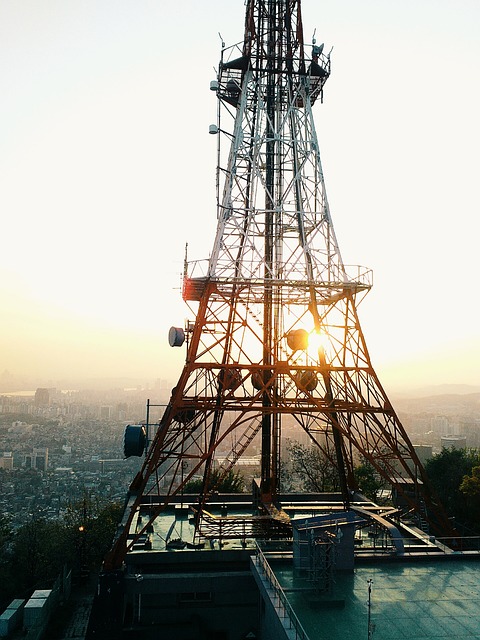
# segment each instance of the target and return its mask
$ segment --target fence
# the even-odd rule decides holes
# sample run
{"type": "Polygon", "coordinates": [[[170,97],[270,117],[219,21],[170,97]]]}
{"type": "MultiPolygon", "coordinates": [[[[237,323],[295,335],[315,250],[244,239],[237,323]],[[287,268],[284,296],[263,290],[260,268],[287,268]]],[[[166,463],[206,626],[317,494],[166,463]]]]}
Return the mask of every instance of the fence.
{"type": "Polygon", "coordinates": [[[295,632],[294,640],[310,640],[302,626],[287,598],[285,594],[258,543],[256,543],[255,557],[257,568],[262,574],[269,584],[274,593],[274,597],[278,600],[278,605],[277,612],[282,607],[284,613],[283,618],[289,620],[289,628],[295,632]]]}

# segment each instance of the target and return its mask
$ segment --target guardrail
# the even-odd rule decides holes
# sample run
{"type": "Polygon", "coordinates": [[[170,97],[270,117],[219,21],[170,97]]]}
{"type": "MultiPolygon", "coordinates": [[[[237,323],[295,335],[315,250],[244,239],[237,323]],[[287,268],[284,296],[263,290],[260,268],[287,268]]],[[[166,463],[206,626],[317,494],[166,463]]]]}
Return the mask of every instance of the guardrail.
{"type": "MultiPolygon", "coordinates": [[[[338,287],[356,285],[368,289],[373,286],[373,274],[372,270],[361,265],[343,265],[344,271],[337,269],[335,273],[330,273],[327,266],[322,267],[322,273],[318,274],[315,284],[320,287],[334,286],[338,287]]],[[[221,260],[217,263],[213,279],[232,283],[238,281],[244,283],[248,281],[258,285],[266,282],[260,278],[256,269],[250,274],[243,273],[243,275],[235,277],[235,266],[231,261],[221,260]]],[[[188,261],[188,267],[183,277],[191,280],[207,278],[210,264],[208,259],[188,261]]],[[[277,281],[273,280],[277,284],[282,284],[297,287],[301,284],[307,284],[307,278],[299,279],[302,274],[296,273],[290,277],[277,281]]],[[[271,285],[273,279],[268,279],[271,285]]]]}
{"type": "Polygon", "coordinates": [[[284,618],[289,619],[289,628],[293,630],[295,634],[295,640],[310,640],[294,611],[267,560],[264,554],[256,542],[255,551],[255,556],[257,560],[257,567],[259,566],[263,575],[268,582],[280,604],[284,611],[284,618]]]}
{"type": "MultiPolygon", "coordinates": [[[[402,540],[404,545],[404,550],[401,557],[413,557],[432,554],[450,556],[455,555],[459,556],[480,554],[480,536],[460,537],[456,539],[432,536],[426,534],[409,537],[402,536],[402,540]]],[[[371,538],[355,539],[355,556],[360,557],[363,555],[369,555],[381,557],[383,555],[398,555],[392,543],[392,539],[380,532],[372,534],[371,538]]]]}

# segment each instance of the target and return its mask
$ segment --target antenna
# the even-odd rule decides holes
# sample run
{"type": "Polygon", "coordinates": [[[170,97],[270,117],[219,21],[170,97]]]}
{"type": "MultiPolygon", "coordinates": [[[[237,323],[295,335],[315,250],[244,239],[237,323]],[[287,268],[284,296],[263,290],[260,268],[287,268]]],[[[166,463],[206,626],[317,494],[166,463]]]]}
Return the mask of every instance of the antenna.
{"type": "MultiPolygon", "coordinates": [[[[258,447],[260,461],[252,496],[252,514],[234,525],[228,536],[244,539],[246,525],[254,538],[284,538],[292,536],[292,523],[281,507],[281,453],[286,427],[299,431],[333,465],[340,499],[347,510],[359,483],[354,472],[358,460],[364,458],[393,488],[401,508],[426,517],[434,535],[456,537],[450,521],[429,490],[429,479],[372,366],[357,308],[372,286],[372,273],[364,267],[347,267],[343,261],[330,212],[312,109],[330,75],[330,61],[314,38],[312,61],[305,58],[300,2],[248,0],[245,37],[240,56],[219,64],[217,79],[210,87],[218,99],[217,124],[209,129],[217,135],[217,180],[224,184],[217,192],[217,227],[209,260],[189,262],[186,250],[182,294],[193,320],[187,320],[186,330],[173,326],[168,334],[171,347],[186,348],[185,361],[142,466],[130,488],[129,511],[122,522],[124,526],[105,564],[111,569],[119,568],[142,534],[132,526],[144,504],[150,505],[149,525],[168,508],[192,478],[201,476],[201,488],[196,497],[195,536],[221,539],[225,523],[221,518],[209,519],[208,506],[215,496],[212,478],[221,484],[251,447],[258,447]]],[[[196,205],[195,194],[185,194],[196,205]]]]}

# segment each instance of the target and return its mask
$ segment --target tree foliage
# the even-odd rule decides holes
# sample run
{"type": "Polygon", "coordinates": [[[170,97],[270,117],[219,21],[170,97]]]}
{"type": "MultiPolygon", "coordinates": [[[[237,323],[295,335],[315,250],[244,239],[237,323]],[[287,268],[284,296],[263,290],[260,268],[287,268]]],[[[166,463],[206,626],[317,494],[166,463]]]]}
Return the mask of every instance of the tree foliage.
{"type": "Polygon", "coordinates": [[[2,559],[0,566],[0,601],[5,604],[14,597],[28,597],[32,590],[38,588],[49,588],[65,565],[75,572],[99,567],[104,556],[111,544],[123,511],[122,504],[105,504],[85,493],[84,499],[70,505],[62,518],[54,521],[33,514],[28,521],[14,532],[0,519],[0,536],[4,530],[7,537],[4,541],[2,559]]]}
{"type": "Polygon", "coordinates": [[[358,486],[359,490],[364,496],[373,501],[377,501],[379,495],[379,491],[384,488],[385,483],[380,478],[374,467],[367,461],[364,462],[356,466],[354,470],[354,476],[358,486]]]}
{"type": "Polygon", "coordinates": [[[84,566],[88,567],[100,564],[112,541],[117,525],[120,520],[123,510],[122,505],[115,503],[104,503],[96,496],[85,494],[84,498],[69,505],[64,516],[65,531],[69,541],[69,549],[75,550],[77,565],[79,562],[84,566]]]}
{"type": "Polygon", "coordinates": [[[480,466],[476,466],[472,468],[471,475],[465,475],[460,486],[460,491],[466,496],[480,498],[480,466]]]}
{"type": "MultiPolygon", "coordinates": [[[[13,580],[19,590],[23,591],[41,586],[55,579],[66,560],[66,551],[68,552],[68,547],[65,543],[65,527],[60,521],[49,521],[43,518],[32,515],[28,522],[18,529],[13,538],[13,551],[11,565],[13,573],[13,580]]],[[[73,557],[73,554],[67,554],[67,556],[73,557]]]]}
{"type": "MultiPolygon", "coordinates": [[[[289,455],[289,462],[287,466],[294,478],[288,478],[289,490],[291,486],[309,492],[327,492],[338,491],[340,487],[337,467],[320,448],[314,445],[307,446],[292,440],[287,447],[289,455]]],[[[375,469],[366,459],[354,468],[355,480],[361,492],[368,498],[375,501],[378,497],[379,491],[386,485],[375,469]]],[[[284,470],[284,476],[289,473],[284,470]]]]}
{"type": "MultiPolygon", "coordinates": [[[[245,482],[240,473],[230,470],[222,479],[220,470],[216,469],[210,473],[207,489],[208,492],[213,491],[217,491],[221,493],[241,493],[245,491],[245,482]]],[[[202,491],[203,483],[202,479],[188,481],[184,488],[184,493],[191,494],[198,494],[202,491]]]]}
{"type": "Polygon", "coordinates": [[[339,481],[337,469],[323,452],[316,446],[305,446],[295,441],[291,441],[287,448],[289,456],[289,461],[290,473],[296,476],[297,483],[291,482],[294,487],[296,484],[299,489],[309,492],[324,492],[337,491],[339,488],[339,481]]]}
{"type": "Polygon", "coordinates": [[[12,530],[11,523],[11,519],[6,515],[0,512],[0,562],[2,557],[4,548],[11,536],[12,530]]]}
{"type": "Polygon", "coordinates": [[[465,525],[480,534],[480,509],[478,504],[480,493],[475,495],[475,488],[480,481],[478,474],[474,469],[480,467],[480,451],[472,449],[449,449],[445,448],[426,463],[426,472],[434,490],[443,505],[449,516],[454,516],[458,525],[465,525]]]}
{"type": "Polygon", "coordinates": [[[472,467],[470,474],[465,475],[460,486],[460,491],[464,497],[469,516],[469,523],[475,533],[480,534],[480,464],[472,467]]]}

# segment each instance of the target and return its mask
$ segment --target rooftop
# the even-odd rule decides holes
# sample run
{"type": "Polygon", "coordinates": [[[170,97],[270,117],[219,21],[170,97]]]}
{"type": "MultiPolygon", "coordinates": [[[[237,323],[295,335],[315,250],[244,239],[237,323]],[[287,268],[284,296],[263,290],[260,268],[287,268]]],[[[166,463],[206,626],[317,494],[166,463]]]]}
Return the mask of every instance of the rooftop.
{"type": "Polygon", "coordinates": [[[447,561],[423,559],[421,562],[381,563],[356,567],[353,573],[343,574],[337,573],[332,593],[326,599],[309,597],[302,589],[306,584],[301,579],[295,578],[291,566],[274,566],[275,574],[304,629],[311,640],[335,639],[363,640],[368,638],[368,580],[372,580],[371,605],[372,640],[410,639],[439,639],[472,640],[480,637],[480,566],[476,560],[453,560],[447,561]]]}

